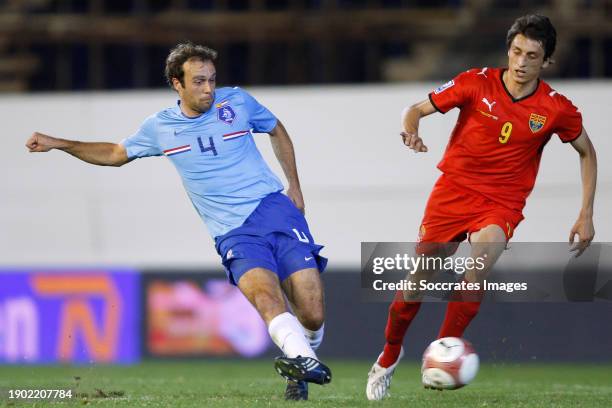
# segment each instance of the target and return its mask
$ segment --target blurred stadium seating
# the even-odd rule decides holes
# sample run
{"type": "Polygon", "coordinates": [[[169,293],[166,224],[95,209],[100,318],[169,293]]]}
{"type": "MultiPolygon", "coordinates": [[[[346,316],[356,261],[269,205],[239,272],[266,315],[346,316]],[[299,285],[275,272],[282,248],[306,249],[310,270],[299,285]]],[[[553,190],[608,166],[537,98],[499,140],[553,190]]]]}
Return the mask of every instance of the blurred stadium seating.
{"type": "Polygon", "coordinates": [[[505,30],[516,17],[527,12],[537,12],[551,17],[559,32],[559,45],[555,64],[547,75],[562,77],[612,77],[612,5],[606,0],[434,0],[196,0],[2,0],[0,4],[0,91],[19,91],[153,88],[165,86],[161,70],[168,49],[179,41],[188,40],[207,44],[222,51],[218,69],[224,74],[220,81],[229,84],[257,85],[405,81],[448,78],[466,67],[504,64],[503,49],[505,30]]]}

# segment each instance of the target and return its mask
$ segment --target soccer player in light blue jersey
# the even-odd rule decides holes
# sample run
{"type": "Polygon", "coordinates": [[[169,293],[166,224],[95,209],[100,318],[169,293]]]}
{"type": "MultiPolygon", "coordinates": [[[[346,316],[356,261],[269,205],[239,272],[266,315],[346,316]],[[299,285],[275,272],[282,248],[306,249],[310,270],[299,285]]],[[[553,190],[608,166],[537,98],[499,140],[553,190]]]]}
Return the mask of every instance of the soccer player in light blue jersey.
{"type": "Polygon", "coordinates": [[[215,51],[207,47],[186,43],[175,47],[167,57],[165,73],[170,86],[178,93],[179,99],[176,105],[148,117],[136,133],[117,144],[100,142],[92,143],[61,139],[35,132],[25,144],[31,152],[45,152],[55,149],[64,151],[88,163],[106,166],[121,166],[135,159],[152,156],[167,156],[177,169],[192,203],[213,237],[230,282],[238,287],[258,311],[267,325],[271,338],[285,354],[275,360],[276,370],[287,380],[286,399],[295,400],[308,399],[307,382],[323,384],[331,380],[331,371],[318,360],[315,351],[322,341],[324,314],[323,286],[319,274],[324,270],[327,260],[318,254],[322,246],[315,243],[303,214],[304,204],[296,167],[293,145],[283,125],[270,111],[244,90],[237,88],[216,88],[215,51]],[[288,181],[286,195],[282,194],[283,184],[265,163],[255,144],[252,133],[269,133],[274,151],[288,181]],[[285,294],[295,315],[289,313],[285,301],[285,294]]]}

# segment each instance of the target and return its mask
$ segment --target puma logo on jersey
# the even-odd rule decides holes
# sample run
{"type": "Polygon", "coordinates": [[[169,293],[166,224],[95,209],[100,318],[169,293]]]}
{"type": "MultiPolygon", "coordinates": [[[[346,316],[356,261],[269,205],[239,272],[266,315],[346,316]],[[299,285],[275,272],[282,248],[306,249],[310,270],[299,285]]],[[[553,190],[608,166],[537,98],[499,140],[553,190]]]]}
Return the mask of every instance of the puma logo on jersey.
{"type": "Polygon", "coordinates": [[[481,71],[476,74],[478,75],[482,75],[486,78],[488,78],[486,74],[486,72],[488,68],[489,67],[484,67],[481,71]]]}
{"type": "Polygon", "coordinates": [[[490,103],[487,99],[488,98],[483,98],[482,101],[483,102],[486,104],[489,109],[489,112],[492,112],[493,106],[494,106],[496,102],[494,101],[490,103]]]}

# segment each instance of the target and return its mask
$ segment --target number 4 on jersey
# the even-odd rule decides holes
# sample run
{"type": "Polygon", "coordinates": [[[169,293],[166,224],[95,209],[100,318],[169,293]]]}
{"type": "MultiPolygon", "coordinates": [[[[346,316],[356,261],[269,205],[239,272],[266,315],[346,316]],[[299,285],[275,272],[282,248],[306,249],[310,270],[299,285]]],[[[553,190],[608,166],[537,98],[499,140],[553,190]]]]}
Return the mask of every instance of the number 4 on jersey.
{"type": "Polygon", "coordinates": [[[205,147],[201,138],[202,137],[198,137],[197,139],[201,152],[204,153],[208,151],[212,151],[213,155],[216,156],[218,155],[216,148],[214,144],[213,139],[212,137],[209,137],[209,145],[205,147]]]}

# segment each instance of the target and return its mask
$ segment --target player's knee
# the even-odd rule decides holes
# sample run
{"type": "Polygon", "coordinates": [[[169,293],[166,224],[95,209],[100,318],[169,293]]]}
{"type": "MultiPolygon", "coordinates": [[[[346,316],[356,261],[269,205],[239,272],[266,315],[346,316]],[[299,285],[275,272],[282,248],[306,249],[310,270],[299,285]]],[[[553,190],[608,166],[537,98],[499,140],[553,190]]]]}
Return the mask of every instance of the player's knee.
{"type": "Polygon", "coordinates": [[[402,297],[401,301],[402,303],[411,302],[416,302],[420,301],[422,297],[422,293],[420,291],[412,290],[414,291],[407,290],[402,292],[402,297]]]}
{"type": "Polygon", "coordinates": [[[319,330],[322,326],[324,322],[324,313],[322,307],[314,307],[306,311],[301,314],[300,319],[301,324],[306,328],[314,331],[319,330]]]}
{"type": "Polygon", "coordinates": [[[275,316],[286,311],[285,303],[283,299],[279,298],[269,291],[265,290],[260,290],[253,296],[254,304],[257,310],[265,321],[271,320],[275,316]]]}

